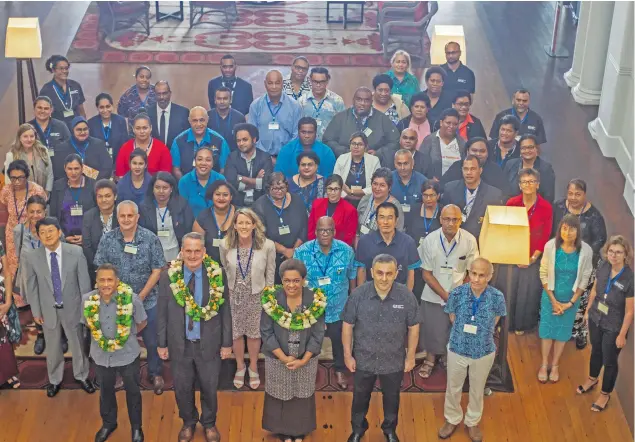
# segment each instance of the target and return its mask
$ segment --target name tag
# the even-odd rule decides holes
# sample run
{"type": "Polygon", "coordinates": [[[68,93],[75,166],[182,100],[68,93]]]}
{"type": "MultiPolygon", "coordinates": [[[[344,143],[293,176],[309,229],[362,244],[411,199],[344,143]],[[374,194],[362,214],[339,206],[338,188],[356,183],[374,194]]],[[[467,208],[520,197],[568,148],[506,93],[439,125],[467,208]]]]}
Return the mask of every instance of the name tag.
{"type": "Polygon", "coordinates": [[[268,129],[271,130],[279,130],[280,126],[279,127],[279,123],[275,122],[270,122],[268,125],[268,129]]]}
{"type": "Polygon", "coordinates": [[[609,311],[609,306],[601,302],[599,302],[598,305],[598,309],[602,314],[607,315],[609,311]]]}
{"type": "Polygon", "coordinates": [[[442,266],[440,268],[440,273],[443,274],[449,275],[453,274],[453,269],[452,267],[442,266]]]}
{"type": "Polygon", "coordinates": [[[74,116],[74,112],[71,108],[71,110],[65,110],[63,113],[63,117],[66,118],[72,117],[74,116]]]}
{"type": "Polygon", "coordinates": [[[363,191],[362,186],[351,186],[351,190],[355,192],[358,191],[363,191]]]}
{"type": "Polygon", "coordinates": [[[107,151],[111,158],[112,158],[113,152],[111,147],[107,147],[107,151]]]}
{"type": "Polygon", "coordinates": [[[48,149],[48,153],[49,157],[53,157],[55,153],[54,150],[55,149],[48,149]]]}
{"type": "Polygon", "coordinates": [[[135,255],[137,254],[138,249],[136,245],[125,245],[124,250],[125,253],[127,253],[135,255]]]}
{"type": "Polygon", "coordinates": [[[368,128],[365,128],[363,132],[366,137],[369,137],[372,133],[373,132],[372,129],[371,129],[367,127],[368,128]]]}
{"type": "Polygon", "coordinates": [[[392,96],[398,98],[400,100],[402,99],[402,95],[400,94],[392,94],[392,96]]]}
{"type": "Polygon", "coordinates": [[[476,334],[477,332],[477,326],[472,324],[465,324],[464,327],[463,331],[466,333],[472,334],[476,334]]]}
{"type": "Polygon", "coordinates": [[[166,229],[161,229],[163,230],[158,230],[158,236],[161,237],[169,237],[170,235],[170,231],[166,229]]]}
{"type": "Polygon", "coordinates": [[[323,286],[331,284],[331,278],[329,277],[323,277],[318,279],[318,284],[319,286],[323,286]]]}
{"type": "Polygon", "coordinates": [[[467,216],[465,213],[462,213],[462,222],[466,222],[467,216]]]}
{"type": "Polygon", "coordinates": [[[528,125],[527,128],[529,130],[535,131],[536,129],[536,127],[534,126],[528,125]]]}
{"type": "Polygon", "coordinates": [[[360,228],[360,232],[363,234],[367,234],[371,231],[370,230],[366,225],[362,225],[360,228]]]}
{"type": "Polygon", "coordinates": [[[283,225],[279,227],[279,234],[281,235],[285,235],[290,234],[290,227],[287,225],[283,225]]]}
{"type": "Polygon", "coordinates": [[[82,216],[83,214],[83,207],[80,205],[76,205],[71,207],[71,211],[70,212],[71,216],[82,216]]]}
{"type": "Polygon", "coordinates": [[[316,121],[318,127],[321,127],[322,125],[322,121],[318,119],[316,121]]]}
{"type": "Polygon", "coordinates": [[[466,79],[458,78],[457,81],[459,83],[465,83],[467,82],[466,79]]]}
{"type": "Polygon", "coordinates": [[[404,305],[393,305],[392,307],[395,309],[404,309],[404,305]]]}
{"type": "Polygon", "coordinates": [[[50,137],[60,137],[61,135],[60,133],[54,132],[56,133],[51,132],[50,135],[50,137]]]}
{"type": "Polygon", "coordinates": [[[221,241],[223,239],[215,238],[212,241],[213,248],[214,247],[220,247],[221,241]]]}
{"type": "Polygon", "coordinates": [[[409,204],[402,204],[401,207],[402,207],[402,211],[405,213],[411,212],[410,211],[411,208],[409,204]]]}
{"type": "Polygon", "coordinates": [[[254,191],[253,189],[249,189],[245,191],[245,195],[248,199],[249,198],[253,199],[254,195],[254,191]]]}

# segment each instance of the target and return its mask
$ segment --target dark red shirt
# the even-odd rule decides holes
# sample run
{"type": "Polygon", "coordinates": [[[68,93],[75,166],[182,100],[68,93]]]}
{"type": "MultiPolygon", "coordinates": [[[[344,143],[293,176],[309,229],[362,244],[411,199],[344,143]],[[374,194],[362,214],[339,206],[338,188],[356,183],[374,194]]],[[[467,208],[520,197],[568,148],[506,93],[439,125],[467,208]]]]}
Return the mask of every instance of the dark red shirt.
{"type": "MultiPolygon", "coordinates": [[[[532,256],[536,250],[543,251],[546,243],[551,236],[553,213],[552,207],[550,203],[538,194],[535,205],[527,209],[529,218],[530,238],[530,256],[532,256]]],[[[523,198],[522,194],[510,198],[505,205],[509,206],[524,207],[523,198]]]]}
{"type": "MultiPolygon", "coordinates": [[[[148,159],[147,170],[152,176],[159,171],[172,172],[172,160],[170,151],[164,143],[154,137],[152,140],[152,147],[148,159]]],[[[115,166],[115,175],[122,178],[130,169],[129,161],[131,153],[134,149],[135,143],[134,138],[124,143],[121,147],[117,156],[115,166]]]]}
{"type": "MultiPolygon", "coordinates": [[[[338,203],[334,212],[328,214],[334,220],[336,233],[334,238],[344,242],[352,247],[356,235],[358,219],[358,214],[356,208],[347,201],[342,198],[338,203]]],[[[317,222],[321,216],[326,216],[329,205],[327,197],[314,200],[308,221],[308,230],[307,234],[308,240],[316,239],[315,231],[317,222]]]]}

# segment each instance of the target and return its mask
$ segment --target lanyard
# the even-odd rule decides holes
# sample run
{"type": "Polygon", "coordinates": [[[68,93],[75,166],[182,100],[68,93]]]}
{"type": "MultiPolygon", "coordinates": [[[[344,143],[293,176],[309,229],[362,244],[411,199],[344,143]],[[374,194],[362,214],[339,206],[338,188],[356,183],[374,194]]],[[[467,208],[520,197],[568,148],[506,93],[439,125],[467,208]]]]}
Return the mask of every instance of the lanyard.
{"type": "Polygon", "coordinates": [[[623,273],[625,269],[626,268],[622,268],[618,274],[613,278],[610,277],[610,270],[609,273],[607,284],[604,293],[604,300],[606,300],[606,298],[611,288],[623,273]]]}
{"type": "MultiPolygon", "coordinates": [[[[298,186],[300,189],[300,195],[307,210],[308,211],[310,211],[311,206],[313,199],[314,199],[317,187],[317,179],[310,185],[311,187],[307,198],[305,198],[305,195],[304,188],[298,186]]],[[[299,182],[299,177],[298,180],[299,182]]]]}
{"type": "MultiPolygon", "coordinates": [[[[364,117],[361,118],[361,124],[363,127],[363,129],[367,129],[368,127],[368,122],[370,117],[370,113],[368,116],[364,117]]],[[[354,119],[355,117],[356,122],[358,122],[359,124],[360,121],[357,115],[355,114],[354,109],[354,108],[351,109],[354,119]]]]}
{"type": "Polygon", "coordinates": [[[273,207],[276,213],[278,214],[281,226],[285,225],[284,224],[283,218],[283,214],[286,202],[286,194],[283,200],[282,206],[279,210],[277,207],[274,203],[273,198],[272,200],[271,196],[267,195],[272,204],[273,207]]]}
{"type": "Polygon", "coordinates": [[[326,100],[326,97],[321,100],[319,106],[316,106],[315,104],[315,100],[312,96],[310,99],[310,100],[312,104],[315,111],[313,115],[313,118],[318,119],[319,117],[320,112],[323,105],[326,100]]]}
{"type": "Polygon", "coordinates": [[[238,249],[237,247],[237,261],[239,269],[241,275],[243,280],[245,280],[252,260],[253,251],[253,247],[251,247],[247,264],[245,269],[244,272],[242,266],[238,249]]]}
{"type": "Polygon", "coordinates": [[[161,213],[161,212],[155,199],[155,205],[157,208],[158,213],[161,221],[161,227],[163,231],[165,227],[165,219],[169,211],[169,207],[168,209],[167,205],[164,211],[162,216],[161,213]]]}
{"type": "Polygon", "coordinates": [[[82,180],[80,185],[81,186],[77,188],[71,187],[69,185],[69,190],[74,201],[75,201],[76,205],[79,205],[79,198],[81,194],[81,191],[84,186],[84,178],[82,175],[82,180]]]}
{"type": "Polygon", "coordinates": [[[24,212],[26,208],[27,204],[26,205],[29,195],[29,193],[28,180],[26,184],[26,189],[24,206],[22,210],[18,211],[18,205],[16,197],[14,192],[14,204],[18,222],[20,222],[21,219],[24,212]]]}
{"type": "Polygon", "coordinates": [[[141,105],[140,107],[146,108],[146,104],[149,98],[150,94],[150,90],[148,90],[148,92],[146,95],[145,99],[142,100],[138,88],[136,88],[136,91],[140,101],[141,105]]]}
{"type": "Polygon", "coordinates": [[[53,82],[53,86],[56,93],[65,110],[69,111],[73,109],[72,102],[72,97],[70,89],[68,86],[68,83],[66,83],[66,92],[64,93],[62,89],[58,85],[54,80],[53,82]]]}
{"type": "Polygon", "coordinates": [[[448,253],[444,244],[442,234],[440,231],[440,240],[444,253],[446,257],[446,262],[447,264],[447,260],[456,246],[457,244],[457,242],[455,241],[453,246],[452,247],[448,253]]]}
{"type": "Polygon", "coordinates": [[[315,258],[315,263],[318,267],[323,276],[326,277],[328,269],[329,269],[333,254],[332,246],[331,244],[331,249],[328,254],[326,260],[326,264],[324,268],[321,265],[318,258],[315,256],[319,254],[318,253],[316,244],[314,242],[314,250],[313,254],[315,258]]]}
{"type": "Polygon", "coordinates": [[[48,149],[49,145],[49,139],[51,131],[51,121],[49,120],[46,131],[44,131],[37,121],[36,119],[35,121],[35,125],[38,130],[43,136],[43,138],[48,149]]]}
{"type": "Polygon", "coordinates": [[[41,241],[39,240],[38,239],[37,246],[36,248],[35,244],[31,238],[30,242],[32,247],[32,249],[36,249],[41,247],[41,241]]]}
{"type": "Polygon", "coordinates": [[[236,83],[236,79],[234,76],[232,79],[222,80],[221,82],[223,86],[229,88],[233,94],[235,87],[236,83]]]}
{"type": "MultiPolygon", "coordinates": [[[[145,151],[147,157],[149,158],[150,156],[151,150],[152,152],[154,138],[151,137],[150,139],[151,141],[148,147],[145,151]]],[[[134,149],[138,149],[137,145],[136,144],[136,138],[133,142],[133,147],[134,149]]],[[[138,148],[141,150],[144,150],[142,149],[138,148]]]]}
{"type": "Polygon", "coordinates": [[[355,172],[353,172],[355,176],[355,184],[359,184],[362,171],[364,169],[365,161],[364,157],[363,157],[360,163],[356,163],[352,162],[352,165],[355,165],[355,172]]]}
{"type": "Polygon", "coordinates": [[[472,315],[471,320],[474,321],[479,307],[484,297],[484,292],[477,298],[474,294],[472,290],[470,288],[470,292],[472,300],[472,315]]]}
{"type": "Polygon", "coordinates": [[[521,124],[524,124],[526,121],[528,117],[529,113],[529,109],[527,109],[527,111],[525,115],[522,119],[519,118],[517,113],[516,112],[516,111],[513,107],[512,109],[512,115],[520,119],[521,124]]]}
{"type": "MultiPolygon", "coordinates": [[[[376,214],[377,209],[375,209],[370,212],[369,211],[369,216],[368,221],[371,223],[376,214]]],[[[374,197],[372,197],[370,203],[369,207],[372,208],[374,203],[374,197]]],[[[378,206],[389,200],[390,196],[389,194],[388,197],[380,204],[378,206]]]]}
{"type": "Polygon", "coordinates": [[[472,194],[471,192],[472,197],[468,198],[470,195],[468,188],[466,186],[465,193],[465,203],[464,212],[466,215],[470,213],[471,209],[475,202],[480,185],[475,189],[475,190],[472,194]]]}
{"type": "Polygon", "coordinates": [[[108,125],[104,126],[102,121],[101,127],[104,138],[104,142],[105,141],[107,146],[108,146],[112,128],[111,129],[112,121],[109,121],[108,125]],[[105,129],[107,128],[108,130],[105,129]]]}
{"type": "Polygon", "coordinates": [[[536,209],[537,205],[537,199],[536,201],[532,207],[530,208],[528,216],[528,219],[531,219],[536,209]]]}
{"type": "Polygon", "coordinates": [[[430,221],[428,225],[427,220],[425,216],[425,205],[424,208],[424,212],[423,219],[424,223],[425,235],[427,236],[432,225],[434,220],[436,218],[438,211],[438,203],[435,208],[435,210],[430,221]]]}
{"type": "MultiPolygon", "coordinates": [[[[217,111],[215,114],[215,119],[217,123],[217,126],[219,129],[220,132],[221,125],[221,121],[225,121],[221,119],[217,111]]],[[[227,126],[231,132],[232,125],[231,127],[231,121],[232,117],[231,112],[231,108],[230,110],[227,119],[227,126]]]]}
{"type": "Polygon", "coordinates": [[[86,152],[89,143],[90,142],[86,141],[83,147],[83,151],[80,151],[76,144],[74,140],[71,136],[71,140],[70,140],[73,147],[80,156],[82,159],[83,162],[85,160],[86,152]]]}
{"type": "Polygon", "coordinates": [[[276,106],[276,108],[275,113],[272,109],[271,104],[268,98],[269,97],[265,97],[268,108],[270,113],[272,117],[274,122],[276,121],[276,117],[280,110],[281,110],[282,104],[282,98],[281,100],[276,106]]]}
{"type": "MultiPolygon", "coordinates": [[[[211,207],[212,219],[217,229],[218,233],[218,239],[219,239],[223,238],[221,229],[217,222],[214,208],[213,206],[211,207]]],[[[232,211],[230,207],[222,224],[223,225],[225,225],[232,211]]]]}
{"type": "Polygon", "coordinates": [[[409,184],[411,183],[413,177],[411,175],[411,179],[408,182],[408,183],[404,185],[402,182],[401,178],[397,178],[399,179],[397,181],[403,193],[403,199],[404,203],[407,203],[407,197],[409,184]]]}

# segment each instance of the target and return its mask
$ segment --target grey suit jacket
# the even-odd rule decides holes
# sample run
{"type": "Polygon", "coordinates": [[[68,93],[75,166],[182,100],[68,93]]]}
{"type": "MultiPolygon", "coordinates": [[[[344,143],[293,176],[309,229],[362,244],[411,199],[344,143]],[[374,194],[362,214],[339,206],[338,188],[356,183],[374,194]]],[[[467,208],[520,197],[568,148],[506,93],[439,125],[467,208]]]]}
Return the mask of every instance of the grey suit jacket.
{"type": "MultiPolygon", "coordinates": [[[[54,329],[57,325],[57,317],[54,305],[53,285],[44,246],[22,254],[27,292],[33,315],[44,319],[44,327],[54,329]]],[[[64,307],[61,312],[67,324],[79,324],[82,313],[81,296],[91,291],[91,284],[86,260],[81,247],[72,244],[62,243],[62,266],[61,270],[62,288],[62,296],[64,307]]]]}
{"type": "MultiPolygon", "coordinates": [[[[167,270],[163,270],[159,282],[158,309],[158,347],[167,348],[171,359],[179,359],[183,357],[186,337],[185,332],[185,309],[176,302],[171,289],[167,270]]],[[[201,321],[201,333],[200,348],[204,359],[211,360],[215,358],[220,358],[220,347],[232,347],[231,309],[228,294],[228,287],[224,271],[223,278],[225,290],[224,297],[225,301],[219,310],[218,314],[208,321],[201,321]]],[[[203,272],[203,295],[202,304],[206,306],[209,301],[209,281],[203,272]]]]}

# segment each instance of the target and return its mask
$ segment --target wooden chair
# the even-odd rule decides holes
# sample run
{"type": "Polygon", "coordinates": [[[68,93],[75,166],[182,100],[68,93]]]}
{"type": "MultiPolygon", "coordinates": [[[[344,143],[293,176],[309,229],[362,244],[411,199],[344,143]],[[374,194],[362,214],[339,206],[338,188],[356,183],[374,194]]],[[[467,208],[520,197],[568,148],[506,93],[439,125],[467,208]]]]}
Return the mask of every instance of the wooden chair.
{"type": "Polygon", "coordinates": [[[429,4],[429,11],[424,17],[417,21],[398,20],[394,21],[389,21],[384,24],[380,23],[380,36],[383,48],[384,56],[387,58],[391,52],[398,49],[402,49],[406,50],[412,55],[417,55],[421,57],[425,57],[424,37],[426,36],[428,27],[432,18],[438,11],[438,1],[431,1],[429,4]],[[396,45],[393,51],[389,49],[389,45],[396,45]]]}
{"type": "Polygon", "coordinates": [[[96,2],[99,9],[99,27],[107,36],[119,30],[128,29],[138,22],[143,28],[147,36],[150,36],[150,23],[149,19],[150,13],[150,1],[136,1],[132,2],[124,1],[110,1],[106,2],[96,2]]]}
{"type": "Polygon", "coordinates": [[[236,2],[228,1],[214,2],[216,1],[190,1],[190,28],[201,23],[215,24],[229,30],[233,21],[237,19],[238,15],[236,6],[236,2]],[[203,16],[208,14],[218,14],[224,16],[224,21],[215,22],[211,21],[203,21],[203,16]]]}

